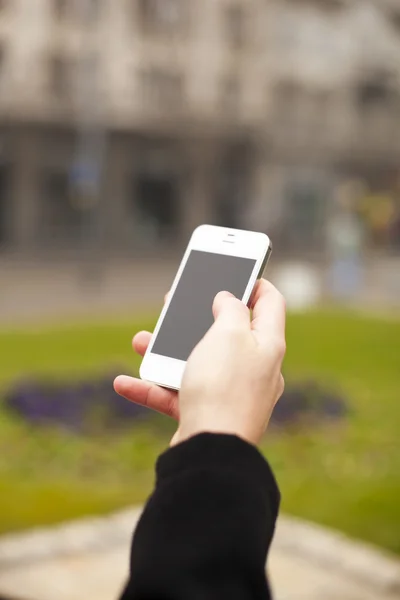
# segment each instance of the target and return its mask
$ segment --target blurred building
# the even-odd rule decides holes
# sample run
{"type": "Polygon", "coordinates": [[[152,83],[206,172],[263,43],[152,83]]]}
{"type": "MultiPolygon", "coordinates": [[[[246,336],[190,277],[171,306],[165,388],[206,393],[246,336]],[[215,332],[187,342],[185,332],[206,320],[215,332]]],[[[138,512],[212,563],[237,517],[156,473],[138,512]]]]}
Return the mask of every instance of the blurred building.
{"type": "Polygon", "coordinates": [[[318,247],[335,188],[342,180],[366,177],[377,190],[386,189],[389,180],[400,181],[400,4],[399,0],[162,0],[0,0],[0,251],[27,255],[79,250],[89,237],[110,252],[131,250],[143,254],[180,247],[196,223],[207,222],[269,230],[287,249],[318,247]]]}
{"type": "Polygon", "coordinates": [[[279,198],[273,220],[278,226],[276,237],[281,240],[281,249],[322,249],[326,231],[325,224],[329,218],[338,189],[344,182],[358,182],[366,194],[379,192],[397,195],[399,202],[400,143],[400,0],[274,0],[267,3],[271,13],[266,34],[269,62],[268,115],[267,136],[269,140],[268,167],[269,179],[266,188],[273,198],[279,198]]]}

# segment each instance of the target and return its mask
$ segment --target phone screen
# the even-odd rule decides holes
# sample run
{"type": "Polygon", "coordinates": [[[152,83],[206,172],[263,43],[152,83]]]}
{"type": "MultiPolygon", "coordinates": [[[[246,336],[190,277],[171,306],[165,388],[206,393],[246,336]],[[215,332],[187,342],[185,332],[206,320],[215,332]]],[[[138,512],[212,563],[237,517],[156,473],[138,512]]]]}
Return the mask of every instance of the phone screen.
{"type": "Polygon", "coordinates": [[[229,291],[238,298],[242,300],[257,260],[200,251],[192,251],[189,257],[153,347],[152,353],[180,360],[186,361],[195,347],[207,332],[214,321],[212,310],[213,301],[219,291],[229,291]]]}

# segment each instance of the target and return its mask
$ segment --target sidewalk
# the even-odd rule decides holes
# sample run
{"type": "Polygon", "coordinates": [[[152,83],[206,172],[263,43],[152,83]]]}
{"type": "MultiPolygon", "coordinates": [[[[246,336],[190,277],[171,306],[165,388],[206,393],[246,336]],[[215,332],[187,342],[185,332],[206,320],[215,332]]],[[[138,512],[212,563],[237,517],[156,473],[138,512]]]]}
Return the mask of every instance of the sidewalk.
{"type": "Polygon", "coordinates": [[[98,279],[91,282],[86,273],[76,265],[67,263],[58,265],[32,265],[17,263],[0,263],[0,326],[20,324],[25,322],[55,320],[62,317],[71,318],[80,318],[102,316],[117,316],[122,313],[128,315],[137,308],[156,309],[160,307],[164,295],[169,289],[176,271],[176,263],[172,261],[142,261],[131,264],[126,263],[105,266],[98,279]]]}
{"type": "MultiPolygon", "coordinates": [[[[86,273],[76,264],[71,263],[53,264],[31,264],[9,261],[0,261],[0,326],[14,325],[36,321],[49,321],[64,318],[77,318],[128,315],[135,310],[145,308],[157,310],[160,306],[165,293],[169,290],[177,268],[177,259],[161,259],[156,260],[141,260],[110,263],[102,267],[98,280],[91,283],[86,273]]],[[[388,259],[383,262],[374,262],[368,269],[364,288],[359,295],[359,299],[352,300],[352,305],[364,310],[382,312],[399,309],[400,303],[400,259],[388,259]]],[[[268,277],[273,281],[282,266],[275,259],[268,270],[268,277]]],[[[312,267],[323,286],[324,272],[323,267],[312,267]]]]}
{"type": "MultiPolygon", "coordinates": [[[[26,600],[80,600],[84,598],[100,600],[116,600],[127,577],[131,534],[141,510],[136,509],[101,519],[92,519],[37,532],[0,538],[0,595],[19,598],[26,600]]],[[[352,542],[340,535],[308,523],[283,517],[278,526],[269,566],[269,571],[276,600],[377,600],[394,600],[400,596],[400,561],[363,545],[352,542]]]]}

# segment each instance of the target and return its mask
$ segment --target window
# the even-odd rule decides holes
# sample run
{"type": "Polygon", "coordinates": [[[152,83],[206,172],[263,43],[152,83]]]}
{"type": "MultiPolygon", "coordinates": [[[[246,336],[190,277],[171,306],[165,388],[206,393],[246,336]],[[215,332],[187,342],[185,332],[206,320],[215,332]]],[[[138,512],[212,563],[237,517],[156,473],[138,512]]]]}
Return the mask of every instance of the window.
{"type": "Polygon", "coordinates": [[[71,62],[66,58],[58,56],[55,56],[50,59],[49,72],[49,83],[50,93],[56,98],[60,100],[67,99],[71,92],[72,75],[71,70],[71,62]]]}
{"type": "MultiPolygon", "coordinates": [[[[177,237],[179,226],[179,184],[175,175],[171,173],[148,173],[144,171],[132,180],[132,211],[137,231],[135,237],[141,245],[145,244],[152,246],[155,242],[172,241],[177,237]]],[[[164,158],[168,162],[168,157],[164,158]]]]}
{"type": "Polygon", "coordinates": [[[284,242],[287,246],[288,250],[302,252],[319,246],[320,242],[318,237],[322,229],[321,225],[323,217],[324,205],[324,200],[327,196],[325,189],[318,180],[294,176],[291,180],[287,181],[285,188],[285,198],[283,208],[283,214],[282,231],[284,238],[284,242]]]}
{"type": "Polygon", "coordinates": [[[140,78],[140,82],[143,105],[161,110],[165,109],[170,110],[182,108],[184,97],[184,80],[181,74],[167,71],[161,68],[151,68],[142,72],[140,78]]]}
{"type": "Polygon", "coordinates": [[[138,10],[139,22],[145,31],[173,31],[182,27],[185,21],[187,6],[187,0],[138,0],[138,10]]]}
{"type": "Polygon", "coordinates": [[[225,16],[226,24],[226,36],[231,46],[235,48],[240,48],[244,46],[246,39],[246,14],[243,6],[237,5],[232,5],[226,8],[225,16]]]}
{"type": "Polygon", "coordinates": [[[393,27],[395,31],[400,34],[400,9],[398,8],[394,8],[388,11],[388,18],[393,27]]]}
{"type": "Polygon", "coordinates": [[[285,80],[277,83],[273,91],[272,103],[273,121],[273,125],[274,133],[278,141],[285,143],[289,140],[297,144],[302,134],[304,123],[304,108],[306,104],[306,92],[298,82],[291,80],[285,80]]]}
{"type": "Polygon", "coordinates": [[[297,82],[291,81],[282,81],[275,86],[274,93],[274,111],[276,119],[283,122],[287,122],[294,119],[292,118],[297,114],[301,100],[302,92],[301,88],[297,82]]]}
{"type": "Polygon", "coordinates": [[[223,149],[219,165],[219,173],[216,180],[217,188],[216,206],[215,207],[217,224],[227,227],[239,228],[244,225],[242,221],[243,209],[250,195],[250,167],[252,160],[252,147],[243,141],[230,144],[223,149]]]}
{"type": "Polygon", "coordinates": [[[8,193],[10,177],[11,173],[10,174],[11,169],[8,165],[2,164],[0,167],[0,252],[11,239],[11,229],[12,215],[10,197],[9,193],[8,193]]]}
{"type": "Polygon", "coordinates": [[[333,104],[333,94],[329,91],[325,90],[321,90],[315,94],[314,103],[315,101],[315,111],[314,116],[316,121],[321,123],[321,124],[325,123],[329,120],[330,110],[333,104]]]}
{"type": "Polygon", "coordinates": [[[294,4],[299,5],[306,7],[309,6],[313,6],[318,8],[322,10],[326,10],[333,11],[339,10],[345,7],[347,0],[296,0],[294,4]]]}
{"type": "Polygon", "coordinates": [[[231,75],[224,78],[221,85],[221,110],[223,114],[230,115],[235,115],[239,112],[240,106],[240,84],[239,79],[236,75],[231,75]]]}
{"type": "Polygon", "coordinates": [[[322,0],[324,1],[320,3],[320,8],[325,9],[332,12],[339,11],[344,8],[345,4],[345,0],[322,0]]]}
{"type": "Polygon", "coordinates": [[[70,190],[69,172],[65,169],[52,167],[44,170],[42,175],[40,195],[41,207],[40,232],[40,240],[42,244],[50,243],[60,247],[64,244],[70,246],[71,243],[79,243],[82,233],[82,212],[73,206],[70,190]]]}
{"type": "MultiPolygon", "coordinates": [[[[95,21],[99,18],[101,9],[102,8],[102,4],[101,0],[86,0],[86,3],[84,11],[83,18],[89,22],[95,21]]],[[[83,0],[79,0],[80,2],[83,0]]]]}
{"type": "Polygon", "coordinates": [[[299,117],[300,125],[303,137],[303,142],[307,144],[317,145],[325,147],[331,143],[332,139],[332,134],[335,135],[332,127],[334,123],[340,115],[333,104],[333,95],[331,91],[326,89],[321,89],[309,88],[304,91],[303,105],[299,117]],[[333,110],[330,109],[333,105],[333,110]]]}
{"type": "Polygon", "coordinates": [[[51,0],[53,9],[53,13],[55,17],[55,18],[60,20],[66,18],[68,14],[71,7],[70,4],[71,4],[71,0],[51,0]]]}
{"type": "Polygon", "coordinates": [[[4,43],[0,42],[0,77],[2,76],[4,68],[5,56],[4,43]]]}
{"type": "Polygon", "coordinates": [[[375,76],[367,79],[360,83],[356,89],[356,97],[359,108],[364,109],[379,107],[387,107],[393,102],[395,94],[388,77],[383,74],[378,74],[375,76]]]}
{"type": "Polygon", "coordinates": [[[53,11],[54,17],[58,20],[63,20],[72,15],[73,14],[82,22],[86,22],[90,23],[98,19],[102,5],[102,0],[51,0],[53,4],[53,11]]]}

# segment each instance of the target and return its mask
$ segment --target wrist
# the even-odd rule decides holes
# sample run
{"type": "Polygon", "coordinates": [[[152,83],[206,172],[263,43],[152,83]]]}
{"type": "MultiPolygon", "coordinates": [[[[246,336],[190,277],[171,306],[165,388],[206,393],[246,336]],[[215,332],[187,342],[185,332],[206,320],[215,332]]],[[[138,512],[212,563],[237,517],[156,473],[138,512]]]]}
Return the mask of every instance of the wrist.
{"type": "Polygon", "coordinates": [[[214,423],[200,424],[190,427],[186,427],[181,424],[171,442],[171,446],[175,446],[201,434],[230,435],[235,436],[252,445],[258,445],[263,434],[257,434],[253,431],[247,430],[241,426],[236,426],[231,423],[222,423],[212,422],[214,423]]]}

